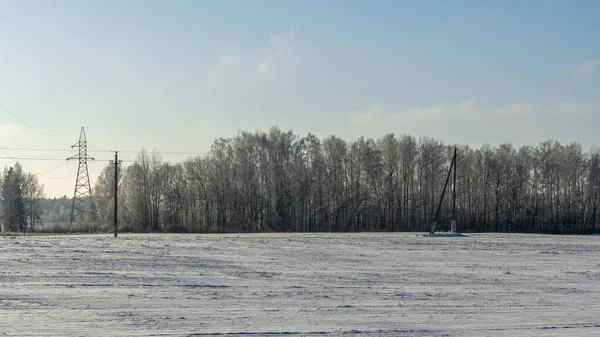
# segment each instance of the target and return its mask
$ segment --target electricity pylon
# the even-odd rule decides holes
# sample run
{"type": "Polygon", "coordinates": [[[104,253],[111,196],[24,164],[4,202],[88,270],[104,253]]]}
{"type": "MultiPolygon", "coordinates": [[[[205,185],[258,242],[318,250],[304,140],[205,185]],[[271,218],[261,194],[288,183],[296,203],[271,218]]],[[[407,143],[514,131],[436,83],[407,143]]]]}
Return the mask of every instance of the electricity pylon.
{"type": "Polygon", "coordinates": [[[86,210],[86,202],[92,202],[92,192],[89,179],[89,174],[87,164],[87,160],[94,160],[94,158],[87,156],[87,142],[84,127],[81,128],[80,137],[78,143],[72,145],[72,148],[79,147],[79,153],[71,157],[67,158],[67,160],[72,160],[77,159],[79,163],[72,206],[71,210],[69,227],[69,231],[74,220],[81,215],[83,221],[83,214],[93,215],[86,210]]]}

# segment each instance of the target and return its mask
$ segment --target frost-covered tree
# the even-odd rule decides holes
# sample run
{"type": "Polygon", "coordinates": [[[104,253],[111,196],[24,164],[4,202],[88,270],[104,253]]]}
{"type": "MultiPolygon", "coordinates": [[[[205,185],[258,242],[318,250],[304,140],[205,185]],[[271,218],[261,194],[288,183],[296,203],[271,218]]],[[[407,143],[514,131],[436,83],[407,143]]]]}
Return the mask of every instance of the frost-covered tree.
{"type": "Polygon", "coordinates": [[[24,177],[24,181],[22,185],[22,194],[25,212],[26,214],[26,221],[30,231],[33,232],[36,230],[36,225],[40,224],[41,222],[42,209],[40,204],[41,200],[44,196],[43,185],[39,183],[37,176],[32,173],[27,173],[24,177]]]}
{"type": "Polygon", "coordinates": [[[26,179],[21,167],[17,162],[14,168],[12,167],[5,169],[3,177],[2,188],[2,197],[3,215],[2,219],[4,224],[5,231],[24,231],[27,224],[27,217],[23,194],[23,189],[26,179]]]}
{"type": "MultiPolygon", "coordinates": [[[[310,133],[304,137],[274,127],[266,132],[241,132],[230,138],[218,138],[213,144],[209,153],[204,156],[189,159],[180,164],[161,163],[160,156],[142,151],[134,163],[122,169],[120,222],[131,229],[141,231],[160,231],[179,230],[205,232],[328,231],[427,231],[437,210],[454,148],[432,138],[389,134],[377,139],[359,138],[350,142],[334,136],[320,139],[310,133]]],[[[465,145],[459,146],[457,164],[456,219],[462,231],[520,231],[525,232],[600,231],[600,151],[596,148],[587,153],[577,143],[565,145],[551,140],[535,146],[514,147],[510,144],[472,148],[465,145]]],[[[97,206],[105,221],[111,221],[113,171],[109,165],[100,175],[96,188],[97,206]]],[[[443,230],[449,229],[452,212],[451,188],[440,206],[438,225],[443,230]]],[[[52,217],[59,219],[60,210],[52,209],[52,217]]]]}

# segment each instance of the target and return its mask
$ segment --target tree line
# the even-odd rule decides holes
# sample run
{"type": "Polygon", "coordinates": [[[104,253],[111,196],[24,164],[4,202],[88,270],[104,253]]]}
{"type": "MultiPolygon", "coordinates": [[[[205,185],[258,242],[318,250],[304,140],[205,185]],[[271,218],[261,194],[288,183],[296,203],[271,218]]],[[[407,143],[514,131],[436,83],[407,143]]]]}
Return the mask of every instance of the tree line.
{"type": "MultiPolygon", "coordinates": [[[[388,134],[377,140],[362,138],[349,142],[333,136],[322,139],[310,134],[304,137],[272,127],[268,132],[239,132],[235,137],[215,139],[209,153],[175,164],[163,163],[159,154],[142,151],[133,164],[121,170],[119,185],[119,216],[122,229],[132,231],[241,232],[293,231],[298,232],[395,231],[428,231],[440,198],[454,147],[431,138],[388,134]]],[[[598,211],[600,204],[600,151],[597,147],[586,153],[577,142],[566,145],[550,140],[537,145],[514,148],[510,143],[494,147],[485,145],[478,149],[459,145],[457,163],[456,216],[459,230],[466,231],[567,232],[593,232],[599,229],[598,211]]],[[[102,172],[93,191],[98,220],[109,228],[112,224],[114,167],[109,165],[102,172]]],[[[437,227],[448,231],[451,219],[451,198],[444,198],[437,227]]]]}
{"type": "MultiPolygon", "coordinates": [[[[268,132],[240,132],[233,137],[215,139],[208,154],[190,158],[180,163],[164,163],[158,153],[142,150],[132,165],[120,168],[119,177],[119,222],[121,231],[157,232],[265,232],[428,231],[438,206],[454,148],[432,138],[388,134],[376,140],[363,138],[348,142],[332,135],[321,140],[311,133],[304,137],[272,127],[268,132]]],[[[510,144],[477,148],[459,145],[457,159],[456,218],[459,230],[475,232],[489,231],[510,232],[596,232],[600,230],[600,149],[596,146],[586,153],[578,143],[564,145],[552,139],[535,146],[514,147],[510,144]]],[[[67,198],[43,199],[43,188],[32,173],[26,173],[19,164],[3,171],[1,190],[2,228],[7,231],[40,230],[42,223],[66,223],[69,219],[71,200],[67,198]]],[[[106,231],[111,229],[113,220],[114,166],[108,164],[97,179],[90,204],[87,230],[106,231]]],[[[450,188],[441,206],[438,230],[449,230],[451,218],[450,188]]],[[[68,227],[74,231],[83,227],[68,227]]]]}

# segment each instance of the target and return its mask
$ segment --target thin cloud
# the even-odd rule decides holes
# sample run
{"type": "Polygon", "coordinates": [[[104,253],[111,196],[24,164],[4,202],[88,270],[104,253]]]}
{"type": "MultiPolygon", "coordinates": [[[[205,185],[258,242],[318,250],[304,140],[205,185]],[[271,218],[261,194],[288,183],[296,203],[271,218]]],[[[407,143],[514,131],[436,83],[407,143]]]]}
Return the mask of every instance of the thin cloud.
{"type": "Polygon", "coordinates": [[[596,100],[589,101],[570,101],[559,103],[556,108],[559,113],[565,115],[569,115],[590,116],[596,114],[600,114],[600,101],[596,100]]]}
{"type": "Polygon", "coordinates": [[[271,77],[274,75],[274,71],[273,66],[274,59],[266,59],[261,62],[257,68],[256,71],[257,74],[263,77],[271,77]]]}
{"type": "Polygon", "coordinates": [[[292,27],[287,31],[273,34],[270,36],[268,45],[266,49],[267,55],[261,60],[256,68],[255,72],[259,77],[266,78],[273,78],[278,70],[293,69],[297,67],[296,63],[292,64],[286,60],[282,60],[285,54],[288,54],[296,37],[298,29],[296,27],[292,27]]]}
{"type": "Polygon", "coordinates": [[[522,117],[534,113],[537,109],[536,105],[525,103],[519,103],[507,105],[496,108],[481,108],[477,106],[475,99],[470,99],[454,104],[441,103],[427,107],[415,107],[401,110],[397,112],[387,113],[379,108],[372,108],[365,112],[351,115],[350,124],[363,124],[375,122],[425,121],[431,121],[444,120],[452,118],[471,119],[481,119],[514,118],[522,117]]]}
{"type": "Polygon", "coordinates": [[[584,61],[577,66],[574,70],[573,73],[573,77],[576,78],[581,78],[592,74],[596,72],[600,71],[600,59],[591,59],[584,61]]]}
{"type": "Polygon", "coordinates": [[[223,53],[215,56],[214,63],[210,69],[210,73],[213,80],[220,81],[226,81],[234,79],[232,78],[237,78],[241,75],[243,70],[242,65],[244,58],[243,54],[239,53],[223,53]]]}
{"type": "Polygon", "coordinates": [[[290,43],[295,40],[298,31],[297,27],[291,27],[288,31],[271,34],[269,41],[269,44],[273,46],[279,47],[284,46],[290,43]]]}
{"type": "Polygon", "coordinates": [[[383,114],[382,110],[378,108],[371,108],[366,112],[364,113],[354,114],[351,118],[350,122],[353,124],[363,124],[380,118],[384,115],[383,114]]]}
{"type": "Polygon", "coordinates": [[[18,126],[11,124],[0,124],[0,141],[4,144],[8,143],[18,135],[21,133],[21,132],[18,126]]]}
{"type": "Polygon", "coordinates": [[[496,109],[483,110],[487,116],[498,117],[522,117],[530,115],[534,113],[537,109],[536,105],[525,103],[517,103],[515,104],[507,105],[503,107],[496,109]]]}
{"type": "Polygon", "coordinates": [[[233,55],[218,55],[215,62],[217,67],[226,67],[238,65],[242,60],[242,56],[240,55],[235,54],[233,55]]]}

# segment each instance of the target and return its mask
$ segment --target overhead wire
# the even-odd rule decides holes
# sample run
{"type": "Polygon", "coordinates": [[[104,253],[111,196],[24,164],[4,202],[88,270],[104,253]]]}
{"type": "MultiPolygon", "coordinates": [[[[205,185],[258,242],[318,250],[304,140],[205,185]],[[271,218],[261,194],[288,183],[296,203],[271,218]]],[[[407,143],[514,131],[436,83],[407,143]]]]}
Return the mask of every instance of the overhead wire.
{"type": "Polygon", "coordinates": [[[8,113],[14,118],[29,128],[43,135],[51,137],[60,138],[71,137],[75,134],[74,133],[66,135],[57,135],[48,133],[40,130],[32,126],[23,120],[13,113],[3,105],[0,102],[0,108],[1,108],[8,113]]]}
{"type": "MultiPolygon", "coordinates": [[[[4,149],[12,150],[35,151],[77,151],[75,150],[68,149],[44,148],[30,148],[8,147],[4,147],[4,149]]],[[[208,152],[190,152],[168,151],[152,151],[151,153],[164,154],[187,155],[204,155],[208,152]]],[[[100,150],[92,149],[88,149],[87,152],[94,152],[98,153],[102,152],[107,153],[113,153],[116,151],[120,153],[139,153],[142,151],[128,150],[106,150],[98,149],[100,150]]]]}
{"type": "Polygon", "coordinates": [[[64,161],[64,159],[52,158],[41,158],[21,157],[13,157],[11,156],[2,149],[0,148],[1,151],[5,153],[7,157],[0,157],[0,159],[4,159],[21,160],[25,160],[44,161],[64,161]]]}
{"type": "MultiPolygon", "coordinates": [[[[65,161],[65,159],[45,158],[39,158],[17,157],[12,157],[1,148],[0,147],[0,151],[4,152],[6,156],[7,157],[0,157],[0,160],[5,159],[10,159],[15,161],[22,160],[44,161],[65,161]]],[[[92,161],[87,162],[89,163],[100,162],[110,162],[113,160],[111,159],[96,159],[92,161]]],[[[158,163],[165,163],[169,164],[178,163],[175,161],[164,161],[160,160],[162,161],[155,161],[158,163]]],[[[119,161],[133,163],[137,161],[135,160],[121,160],[119,161]]]]}
{"type": "Polygon", "coordinates": [[[42,173],[40,174],[44,175],[54,171],[61,167],[66,165],[68,163],[67,161],[63,161],[62,163],[52,169],[42,173]]]}
{"type": "Polygon", "coordinates": [[[32,155],[16,151],[9,148],[3,147],[0,146],[2,148],[16,154],[21,156],[25,156],[33,158],[47,158],[58,157],[58,156],[66,154],[68,152],[62,151],[64,152],[57,153],[50,155],[46,155],[42,156],[32,155]]]}
{"type": "MultiPolygon", "coordinates": [[[[0,146],[0,149],[7,157],[0,157],[0,160],[5,159],[9,159],[20,163],[21,166],[36,175],[50,179],[67,179],[75,177],[77,174],[66,177],[58,177],[48,176],[47,174],[56,170],[68,162],[64,159],[54,157],[61,155],[78,152],[74,149],[54,148],[41,148],[19,147],[6,147],[0,146]],[[45,172],[40,173],[21,163],[20,161],[61,161],[61,164],[45,172]],[[63,151],[51,155],[43,156],[33,155],[17,151],[17,150],[24,151],[54,151],[52,152],[63,151]],[[5,151],[9,151],[19,155],[20,156],[13,156],[5,151]]],[[[150,153],[162,154],[185,155],[205,155],[205,152],[191,152],[169,151],[154,151],[150,153]]],[[[86,152],[107,153],[113,153],[113,150],[91,149],[86,152]]],[[[101,163],[113,161],[111,159],[96,159],[87,163],[97,162],[101,163]]],[[[118,153],[139,153],[142,151],[126,150],[119,150],[118,153]]],[[[176,161],[167,161],[161,160],[155,162],[162,164],[173,164],[178,162],[176,161]]],[[[126,163],[134,163],[138,160],[132,159],[122,159],[121,162],[126,163]]]]}
{"type": "MultiPolygon", "coordinates": [[[[186,155],[204,155],[208,153],[206,152],[188,152],[168,151],[151,151],[147,153],[153,154],[152,153],[163,154],[167,154],[186,155]]],[[[127,150],[118,150],[119,153],[139,153],[143,151],[127,150]]],[[[110,150],[88,150],[88,152],[114,152],[116,151],[110,150]]]]}
{"type": "MultiPolygon", "coordinates": [[[[72,146],[70,150],[59,149],[25,148],[12,148],[0,146],[0,151],[8,157],[0,157],[0,159],[11,159],[27,170],[31,173],[37,176],[55,180],[64,179],[70,179],[78,175],[78,173],[65,177],[56,177],[46,175],[65,165],[68,161],[61,159],[53,158],[68,152],[75,152],[72,146]],[[23,160],[54,161],[61,160],[61,164],[43,173],[38,172],[19,162],[23,160]],[[14,150],[29,151],[61,151],[51,155],[33,155],[16,151],[14,150]],[[9,151],[22,157],[12,156],[5,151],[9,151]]],[[[0,103],[0,107],[18,121],[32,130],[42,135],[50,137],[60,138],[73,137],[75,133],[64,135],[58,135],[45,132],[34,127],[26,122],[0,103]]],[[[173,151],[151,151],[150,153],[156,154],[175,155],[194,155],[198,156],[208,154],[206,153],[173,151]]],[[[100,150],[90,149],[86,152],[107,153],[111,153],[116,151],[110,150],[100,150]]],[[[121,153],[139,153],[143,151],[125,150],[120,150],[121,153]]],[[[108,159],[93,160],[96,162],[112,162],[108,159]]],[[[137,160],[121,160],[121,162],[135,163],[137,160]]],[[[155,161],[158,163],[172,163],[169,161],[155,161]]]]}
{"type": "Polygon", "coordinates": [[[6,149],[14,150],[33,151],[70,151],[68,150],[76,151],[76,150],[61,148],[62,149],[50,148],[32,148],[14,147],[3,147],[6,149]]]}
{"type": "MultiPolygon", "coordinates": [[[[46,173],[40,173],[21,163],[15,158],[11,157],[4,149],[0,148],[0,152],[1,151],[7,156],[23,167],[32,173],[38,176],[44,177],[50,179],[68,179],[72,178],[77,174],[66,177],[57,177],[47,176],[46,173]]],[[[56,170],[58,167],[55,168],[49,171],[50,172],[56,170]]],[[[1,158],[0,156],[0,159],[7,159],[5,158],[1,158]]],[[[32,159],[34,158],[29,158],[32,159]]]]}

